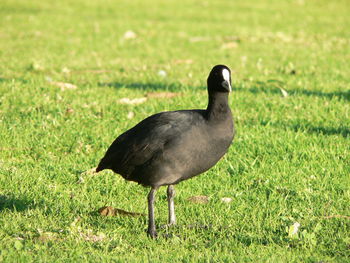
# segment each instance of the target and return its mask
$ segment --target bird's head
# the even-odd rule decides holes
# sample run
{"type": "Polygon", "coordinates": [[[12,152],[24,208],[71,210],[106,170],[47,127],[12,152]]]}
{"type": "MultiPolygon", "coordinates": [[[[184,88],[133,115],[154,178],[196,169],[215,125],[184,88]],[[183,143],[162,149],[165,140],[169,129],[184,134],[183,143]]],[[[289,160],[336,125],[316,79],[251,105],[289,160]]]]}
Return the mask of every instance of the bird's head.
{"type": "Polygon", "coordinates": [[[209,75],[207,81],[208,88],[209,92],[230,92],[232,91],[231,82],[231,72],[229,68],[227,66],[223,65],[217,65],[215,66],[214,66],[209,75]]]}

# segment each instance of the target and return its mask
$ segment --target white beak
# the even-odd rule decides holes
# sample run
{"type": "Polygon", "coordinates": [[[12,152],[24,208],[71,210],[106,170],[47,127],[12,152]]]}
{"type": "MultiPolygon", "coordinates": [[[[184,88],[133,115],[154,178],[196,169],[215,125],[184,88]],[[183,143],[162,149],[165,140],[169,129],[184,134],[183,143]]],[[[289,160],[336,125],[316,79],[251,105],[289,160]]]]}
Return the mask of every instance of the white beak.
{"type": "Polygon", "coordinates": [[[225,79],[222,83],[222,85],[227,91],[232,92],[232,88],[230,82],[226,80],[225,79]]]}

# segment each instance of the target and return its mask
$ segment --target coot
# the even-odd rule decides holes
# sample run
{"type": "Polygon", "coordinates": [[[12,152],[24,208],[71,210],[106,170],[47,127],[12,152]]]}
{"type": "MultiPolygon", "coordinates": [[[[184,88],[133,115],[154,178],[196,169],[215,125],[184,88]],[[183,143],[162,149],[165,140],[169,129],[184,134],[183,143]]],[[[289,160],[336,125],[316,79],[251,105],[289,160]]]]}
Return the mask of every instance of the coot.
{"type": "Polygon", "coordinates": [[[118,136],[109,148],[97,167],[96,172],[106,169],[110,169],[119,174],[127,180],[136,182],[144,186],[151,187],[148,197],[148,211],[149,219],[147,232],[152,238],[157,236],[154,217],[154,207],[155,193],[160,186],[168,186],[167,191],[169,218],[169,224],[175,224],[174,198],[175,194],[174,185],[182,181],[203,173],[216,164],[227,151],[234,137],[234,126],[231,112],[228,101],[228,95],[231,90],[231,84],[230,69],[223,65],[215,65],[209,75],[207,81],[209,100],[206,110],[186,110],[163,112],[148,117],[129,130],[118,136]]]}

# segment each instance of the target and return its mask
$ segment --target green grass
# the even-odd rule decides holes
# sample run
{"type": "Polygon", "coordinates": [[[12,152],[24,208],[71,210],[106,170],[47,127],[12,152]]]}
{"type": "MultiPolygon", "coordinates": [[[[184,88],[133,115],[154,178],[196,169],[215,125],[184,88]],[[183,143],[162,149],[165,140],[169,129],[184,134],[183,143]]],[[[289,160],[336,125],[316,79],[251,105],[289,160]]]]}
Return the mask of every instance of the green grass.
{"type": "MultiPolygon", "coordinates": [[[[323,0],[205,1],[140,1],[65,1],[2,0],[0,6],[0,262],[108,262],[112,261],[129,262],[348,262],[350,255],[350,86],[350,8],[348,0],[330,1],[323,0]],[[206,107],[206,78],[212,66],[220,63],[231,66],[234,90],[230,102],[235,118],[237,135],[227,155],[207,173],[178,185],[175,202],[178,226],[172,229],[159,229],[160,239],[152,240],[145,235],[147,219],[143,217],[101,217],[96,212],[98,208],[107,205],[130,211],[146,213],[146,197],[148,190],[109,172],[95,176],[83,172],[94,167],[115,137],[147,116],[160,111],[206,107]],[[124,105],[117,103],[121,97],[138,98],[149,92],[176,91],[182,95],[168,99],[151,98],[141,105],[124,105]],[[186,199],[195,195],[205,195],[211,197],[208,204],[193,204],[186,199]],[[78,88],[62,90],[51,82],[73,83],[78,88]],[[287,232],[296,221],[301,225],[296,236],[287,232]],[[137,38],[123,39],[124,33],[129,30],[135,31],[137,38]],[[232,203],[222,203],[223,196],[233,198],[232,203]],[[289,97],[283,97],[280,88],[288,91],[289,97]],[[135,115],[131,120],[126,117],[131,110],[135,115]],[[161,69],[167,73],[164,78],[158,74],[161,69]]],[[[166,223],[167,216],[165,190],[161,189],[157,195],[156,218],[158,226],[166,223]]]]}

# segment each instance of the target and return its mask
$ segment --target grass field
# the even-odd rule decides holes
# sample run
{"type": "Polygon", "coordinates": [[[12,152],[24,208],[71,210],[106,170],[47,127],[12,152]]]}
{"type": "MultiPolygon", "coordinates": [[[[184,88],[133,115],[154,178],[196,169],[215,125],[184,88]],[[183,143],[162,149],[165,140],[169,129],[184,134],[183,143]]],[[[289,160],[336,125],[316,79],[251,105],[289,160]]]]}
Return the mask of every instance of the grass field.
{"type": "Polygon", "coordinates": [[[348,0],[328,1],[324,0],[202,1],[191,0],[113,1],[67,1],[1,0],[0,9],[0,262],[145,262],[349,262],[350,258],[350,23],[350,6],[348,0]],[[147,217],[101,216],[96,210],[105,205],[134,212],[147,213],[146,197],[148,189],[124,180],[119,176],[107,171],[95,176],[89,172],[97,163],[116,136],[148,116],[159,111],[207,107],[206,77],[214,64],[227,64],[232,70],[233,90],[229,101],[234,115],[237,135],[228,153],[214,168],[202,175],[178,185],[175,203],[178,225],[169,229],[159,227],[167,221],[167,205],[164,187],[157,193],[156,216],[160,237],[156,240],[149,239],[145,233],[147,217]],[[120,104],[120,98],[144,98],[148,100],[138,105],[120,104]],[[209,202],[202,204],[189,202],[188,197],[200,195],[209,196],[209,202]],[[175,96],[167,99],[164,92],[173,92],[175,96]],[[232,203],[221,202],[224,197],[232,198],[232,203]]]}

